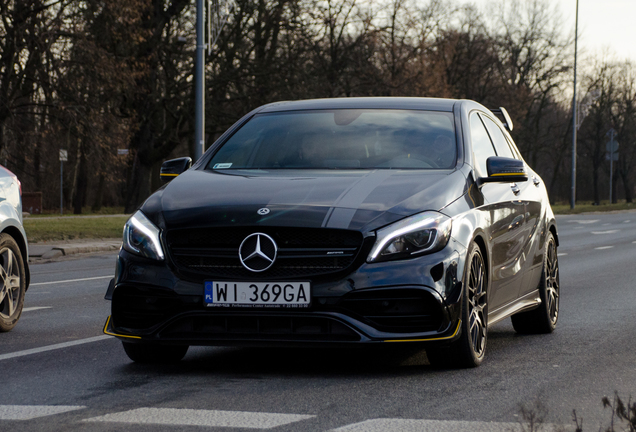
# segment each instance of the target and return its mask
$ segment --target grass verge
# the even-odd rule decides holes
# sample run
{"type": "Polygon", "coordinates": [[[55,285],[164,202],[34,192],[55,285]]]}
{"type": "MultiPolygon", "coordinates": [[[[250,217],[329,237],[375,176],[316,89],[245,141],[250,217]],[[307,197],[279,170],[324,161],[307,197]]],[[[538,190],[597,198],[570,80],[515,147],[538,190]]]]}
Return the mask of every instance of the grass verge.
{"type": "Polygon", "coordinates": [[[89,207],[83,207],[81,215],[74,214],[72,208],[64,208],[64,215],[61,215],[59,209],[48,209],[42,210],[42,214],[32,214],[28,217],[32,218],[47,217],[74,217],[88,215],[108,215],[123,214],[125,213],[123,205],[120,207],[102,207],[99,211],[95,211],[89,207]]]}
{"type": "Polygon", "coordinates": [[[55,240],[66,240],[96,238],[118,238],[122,236],[123,227],[129,216],[112,216],[110,217],[86,217],[64,218],[48,218],[48,219],[28,217],[24,219],[24,227],[27,234],[27,238],[30,243],[55,240]]]}
{"type": "Polygon", "coordinates": [[[624,201],[615,204],[611,204],[607,201],[601,201],[600,205],[593,205],[593,203],[588,201],[589,202],[577,202],[574,209],[571,209],[569,203],[558,203],[552,205],[553,212],[556,214],[576,214],[592,212],[605,212],[625,210],[632,210],[636,209],[636,203],[628,203],[624,201]]]}

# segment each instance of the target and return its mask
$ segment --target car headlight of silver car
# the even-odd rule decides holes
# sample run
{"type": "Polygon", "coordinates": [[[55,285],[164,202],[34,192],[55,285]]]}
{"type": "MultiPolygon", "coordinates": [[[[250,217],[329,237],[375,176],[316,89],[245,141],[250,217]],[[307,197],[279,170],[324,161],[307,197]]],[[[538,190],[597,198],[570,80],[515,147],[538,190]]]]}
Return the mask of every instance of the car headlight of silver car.
{"type": "Polygon", "coordinates": [[[137,211],[125,224],[123,234],[123,247],[126,251],[152,259],[162,261],[165,257],[160,239],[160,231],[141,211],[137,211]]]}
{"type": "Polygon", "coordinates": [[[428,211],[406,218],[381,229],[376,232],[376,241],[367,258],[367,262],[375,262],[399,259],[411,258],[421,254],[439,251],[447,245],[450,236],[452,224],[450,218],[440,213],[428,211]]]}

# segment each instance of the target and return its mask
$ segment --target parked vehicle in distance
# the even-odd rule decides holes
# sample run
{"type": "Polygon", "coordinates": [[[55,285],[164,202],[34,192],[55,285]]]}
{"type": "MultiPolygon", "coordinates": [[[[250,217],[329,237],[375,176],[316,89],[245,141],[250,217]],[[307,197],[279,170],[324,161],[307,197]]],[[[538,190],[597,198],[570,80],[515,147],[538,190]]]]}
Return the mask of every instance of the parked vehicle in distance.
{"type": "Polygon", "coordinates": [[[422,344],[432,365],[444,367],[475,367],[485,358],[488,327],[510,316],[518,333],[549,333],[555,329],[559,310],[558,237],[555,219],[541,178],[524,161],[505,127],[513,128],[505,109],[491,111],[473,101],[424,98],[349,98],[273,103],[252,111],[223,134],[193,167],[188,157],[165,162],[160,175],[170,182],[151,196],[125,224],[123,244],[106,298],[113,303],[104,331],[121,339],[130,359],[140,362],[181,360],[190,345],[330,345],[390,343],[422,344]]]}
{"type": "Polygon", "coordinates": [[[23,227],[22,206],[22,195],[21,184],[16,175],[0,165],[0,278],[2,285],[0,289],[0,332],[7,332],[14,328],[20,318],[23,307],[25,294],[30,282],[30,274],[28,264],[28,246],[26,234],[23,227]]]}

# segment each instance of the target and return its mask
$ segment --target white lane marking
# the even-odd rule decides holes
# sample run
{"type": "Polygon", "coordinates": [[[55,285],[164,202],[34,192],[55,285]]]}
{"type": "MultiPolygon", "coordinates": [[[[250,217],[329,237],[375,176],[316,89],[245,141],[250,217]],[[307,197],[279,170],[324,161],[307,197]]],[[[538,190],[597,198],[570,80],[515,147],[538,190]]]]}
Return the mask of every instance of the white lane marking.
{"type": "Polygon", "coordinates": [[[28,420],[57,414],[82,409],[86,406],[43,406],[31,405],[33,406],[25,405],[0,405],[0,420],[28,420]]]}
{"type": "Polygon", "coordinates": [[[36,348],[5,354],[0,355],[0,360],[4,360],[19,357],[65,348],[104,340],[107,339],[112,339],[113,336],[103,335],[94,337],[67,342],[36,348]]]}
{"type": "Polygon", "coordinates": [[[83,420],[89,422],[111,422],[141,424],[179,425],[197,426],[269,429],[315,417],[314,415],[306,415],[229,411],[207,410],[160,408],[140,408],[134,410],[104,415],[83,420]]]}
{"type": "MultiPolygon", "coordinates": [[[[407,419],[389,419],[373,419],[341,427],[333,430],[333,432],[433,432],[507,432],[520,430],[521,423],[465,421],[425,420],[407,419]]],[[[542,424],[542,430],[551,431],[575,431],[574,426],[566,425],[542,424]]]]}
{"type": "Polygon", "coordinates": [[[612,224],[610,223],[606,223],[602,224],[602,226],[608,226],[612,224]]]}
{"type": "Polygon", "coordinates": [[[84,281],[103,279],[111,279],[114,277],[112,276],[99,276],[101,277],[96,277],[84,278],[68,280],[56,281],[46,282],[36,283],[32,283],[28,286],[33,286],[44,285],[53,284],[66,283],[84,281]]]}
{"type": "Polygon", "coordinates": [[[586,224],[590,224],[595,223],[600,221],[598,220],[568,220],[567,222],[573,223],[586,224]]]}
{"type": "Polygon", "coordinates": [[[615,246],[601,246],[603,247],[599,247],[593,248],[596,250],[604,250],[613,248],[615,246]]]}
{"type": "Polygon", "coordinates": [[[590,233],[594,235],[598,235],[613,234],[618,232],[621,230],[609,230],[605,231],[593,231],[590,233]]]}
{"type": "Polygon", "coordinates": [[[34,311],[37,310],[48,309],[53,308],[49,306],[47,307],[30,307],[24,308],[23,307],[22,312],[34,311]]]}
{"type": "Polygon", "coordinates": [[[562,256],[566,256],[569,254],[567,253],[557,253],[558,258],[559,257],[562,256]]]}
{"type": "Polygon", "coordinates": [[[629,223],[632,221],[628,220],[624,220],[626,221],[623,221],[623,223],[629,223]]]}

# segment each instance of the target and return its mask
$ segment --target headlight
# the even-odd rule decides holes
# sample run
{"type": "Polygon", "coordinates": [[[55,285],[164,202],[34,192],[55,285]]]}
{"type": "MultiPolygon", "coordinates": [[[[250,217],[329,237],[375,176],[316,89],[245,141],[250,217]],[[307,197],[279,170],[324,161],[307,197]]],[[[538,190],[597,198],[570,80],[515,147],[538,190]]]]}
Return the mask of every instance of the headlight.
{"type": "Polygon", "coordinates": [[[425,212],[407,218],[390,225],[377,231],[377,237],[376,242],[367,258],[367,262],[376,262],[397,259],[410,258],[419,254],[435,252],[446,246],[451,233],[451,219],[446,216],[436,212],[425,212]]]}
{"type": "Polygon", "coordinates": [[[160,231],[141,211],[137,211],[127,222],[124,227],[123,238],[123,245],[124,249],[131,253],[157,260],[164,260],[164,254],[160,240],[160,231]]]}

